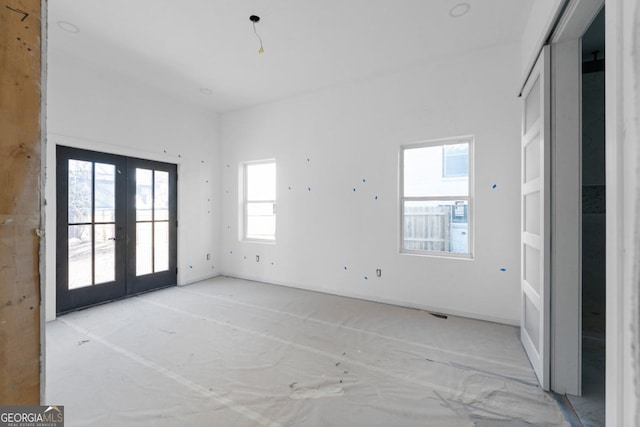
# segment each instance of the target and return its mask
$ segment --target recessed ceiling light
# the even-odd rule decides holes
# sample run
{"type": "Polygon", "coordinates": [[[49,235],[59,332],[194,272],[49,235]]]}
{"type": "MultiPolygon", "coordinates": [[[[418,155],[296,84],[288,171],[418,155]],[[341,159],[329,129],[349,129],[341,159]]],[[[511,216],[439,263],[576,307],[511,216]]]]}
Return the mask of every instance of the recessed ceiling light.
{"type": "Polygon", "coordinates": [[[469,3],[466,3],[462,2],[464,3],[459,3],[454,6],[450,9],[449,14],[452,18],[457,18],[462,16],[468,13],[469,12],[471,7],[469,3]]]}
{"type": "Polygon", "coordinates": [[[67,32],[75,34],[80,32],[79,28],[73,24],[70,23],[65,21],[58,21],[57,24],[59,28],[67,32]]]}
{"type": "Polygon", "coordinates": [[[200,91],[203,94],[207,95],[211,95],[213,93],[211,89],[207,88],[201,88],[200,91]]]}

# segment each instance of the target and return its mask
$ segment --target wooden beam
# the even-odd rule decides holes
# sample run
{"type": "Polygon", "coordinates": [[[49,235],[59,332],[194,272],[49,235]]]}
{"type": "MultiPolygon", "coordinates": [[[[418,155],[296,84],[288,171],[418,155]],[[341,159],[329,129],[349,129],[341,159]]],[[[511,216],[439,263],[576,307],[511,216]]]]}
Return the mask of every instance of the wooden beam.
{"type": "Polygon", "coordinates": [[[39,238],[37,232],[41,225],[41,154],[42,150],[41,135],[41,0],[2,0],[0,4],[0,405],[36,405],[40,403],[40,366],[41,356],[40,315],[39,238]]]}

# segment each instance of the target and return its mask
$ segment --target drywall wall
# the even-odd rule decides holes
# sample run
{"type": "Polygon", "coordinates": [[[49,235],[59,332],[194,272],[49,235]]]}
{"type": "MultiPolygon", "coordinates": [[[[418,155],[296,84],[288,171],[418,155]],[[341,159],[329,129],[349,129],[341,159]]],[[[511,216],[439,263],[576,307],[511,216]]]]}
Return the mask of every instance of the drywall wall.
{"type": "Polygon", "coordinates": [[[46,195],[47,199],[47,320],[55,317],[55,146],[58,144],[178,164],[178,284],[185,284],[216,275],[218,266],[219,218],[219,138],[217,114],[181,101],[113,71],[97,67],[75,56],[50,48],[49,55],[48,101],[48,153],[46,195]],[[206,253],[211,254],[211,260],[206,259],[206,253]]]}
{"type": "Polygon", "coordinates": [[[46,19],[39,1],[26,2],[14,1],[0,7],[0,153],[0,263],[0,405],[35,405],[40,404],[42,355],[40,298],[41,292],[39,271],[40,261],[39,256],[42,196],[41,165],[43,154],[41,132],[41,86],[42,78],[41,43],[42,19],[46,19]]]}
{"type": "Polygon", "coordinates": [[[640,419],[640,351],[640,296],[638,284],[640,280],[640,218],[638,214],[640,185],[640,177],[638,173],[638,140],[640,136],[640,87],[639,83],[640,67],[637,54],[638,32],[640,25],[640,5],[638,1],[618,0],[605,0],[605,37],[606,41],[605,76],[605,91],[606,137],[605,148],[606,180],[606,245],[607,249],[606,260],[606,426],[637,426],[640,419]]]}
{"type": "Polygon", "coordinates": [[[338,294],[431,309],[519,325],[520,263],[520,184],[520,101],[513,92],[519,73],[519,45],[513,44],[481,51],[370,80],[363,81],[221,116],[222,163],[222,262],[224,274],[338,294]],[[399,254],[399,151],[404,144],[469,134],[475,136],[474,260],[469,260],[399,254]],[[275,158],[277,163],[277,240],[275,245],[239,241],[239,169],[241,162],[275,158]],[[382,269],[382,277],[376,277],[376,269],[382,269]]]}
{"type": "Polygon", "coordinates": [[[546,0],[544,1],[535,1],[532,6],[522,35],[520,49],[520,74],[521,76],[520,83],[523,87],[530,71],[533,67],[542,47],[546,41],[555,22],[566,0],[546,0]]]}

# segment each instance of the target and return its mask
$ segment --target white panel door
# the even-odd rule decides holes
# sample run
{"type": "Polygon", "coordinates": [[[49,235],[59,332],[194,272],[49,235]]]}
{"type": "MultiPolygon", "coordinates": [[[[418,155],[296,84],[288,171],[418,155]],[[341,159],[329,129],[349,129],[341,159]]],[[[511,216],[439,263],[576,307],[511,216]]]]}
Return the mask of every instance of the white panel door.
{"type": "Polygon", "coordinates": [[[549,103],[550,93],[549,71],[550,57],[550,46],[545,46],[538,59],[526,84],[522,95],[523,105],[521,145],[521,321],[521,341],[543,389],[549,390],[550,294],[549,244],[550,240],[550,148],[550,107],[549,103]]]}

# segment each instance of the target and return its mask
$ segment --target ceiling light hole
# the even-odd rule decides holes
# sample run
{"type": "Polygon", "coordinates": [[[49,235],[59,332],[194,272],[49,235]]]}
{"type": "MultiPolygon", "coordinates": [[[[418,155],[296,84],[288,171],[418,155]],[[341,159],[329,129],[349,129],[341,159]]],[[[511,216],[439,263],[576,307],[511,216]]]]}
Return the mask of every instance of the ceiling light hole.
{"type": "Polygon", "coordinates": [[[256,15],[251,15],[249,18],[252,24],[254,33],[259,41],[259,45],[258,54],[263,54],[264,52],[263,44],[262,39],[258,33],[256,29],[256,23],[260,22],[260,17],[256,15]]]}
{"type": "Polygon", "coordinates": [[[211,95],[213,93],[211,89],[207,88],[201,88],[200,91],[202,94],[207,95],[211,95]]]}
{"type": "Polygon", "coordinates": [[[80,32],[79,28],[73,24],[70,23],[65,21],[58,21],[57,24],[59,28],[66,32],[70,33],[75,34],[80,32]]]}
{"type": "Polygon", "coordinates": [[[464,3],[459,3],[454,6],[450,9],[449,14],[452,18],[457,18],[461,17],[465,15],[469,12],[471,7],[469,3],[462,2],[464,3]]]}

